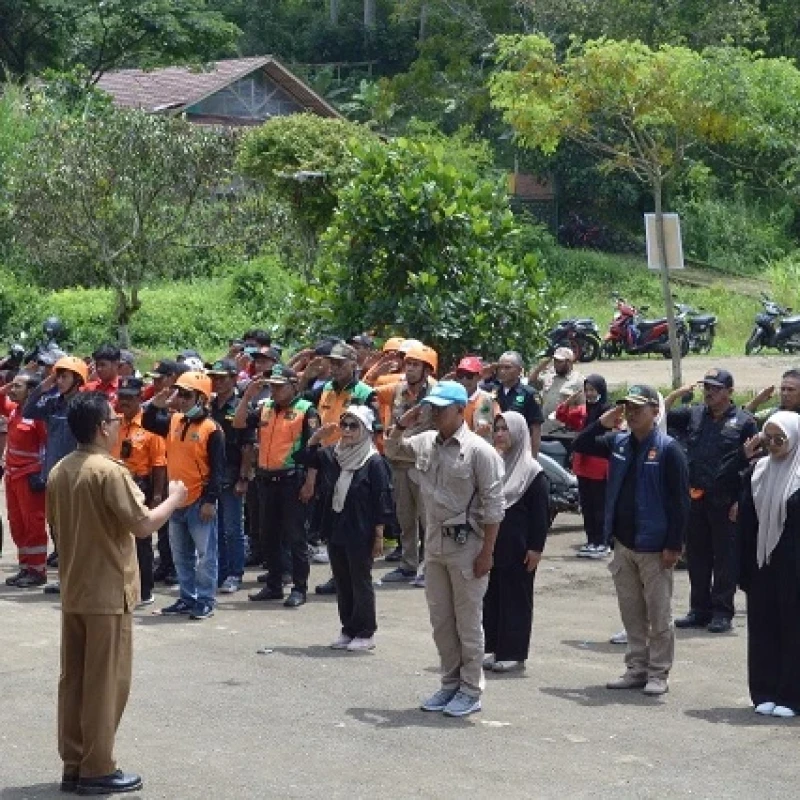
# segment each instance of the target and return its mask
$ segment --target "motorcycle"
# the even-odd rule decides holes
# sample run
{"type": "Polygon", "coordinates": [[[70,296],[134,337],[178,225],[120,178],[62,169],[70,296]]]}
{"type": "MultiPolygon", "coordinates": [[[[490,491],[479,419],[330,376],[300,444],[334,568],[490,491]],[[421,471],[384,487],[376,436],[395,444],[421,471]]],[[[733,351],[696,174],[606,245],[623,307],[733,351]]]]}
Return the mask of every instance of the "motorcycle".
{"type": "Polygon", "coordinates": [[[717,320],[717,316],[709,313],[700,313],[705,311],[705,308],[695,309],[689,305],[676,302],[675,307],[677,314],[677,318],[682,320],[686,326],[690,351],[697,353],[709,353],[713,345],[717,320]]]}
{"type": "MultiPolygon", "coordinates": [[[[619,296],[613,295],[616,309],[608,331],[605,335],[601,349],[601,358],[611,358],[625,353],[635,355],[657,353],[666,358],[671,357],[668,335],[668,323],[666,318],[647,320],[640,315],[649,309],[645,306],[638,309],[619,296]]],[[[689,341],[684,321],[676,318],[676,332],[681,357],[685,357],[689,351],[689,341]]]]}
{"type": "Polygon", "coordinates": [[[596,322],[590,318],[578,319],[572,318],[559,321],[557,325],[547,333],[548,346],[544,355],[551,356],[558,347],[568,346],[574,352],[576,360],[582,362],[591,362],[599,357],[601,344],[600,333],[596,322]]]}
{"type": "Polygon", "coordinates": [[[549,481],[550,518],[551,524],[559,512],[580,514],[580,503],[577,477],[570,471],[547,454],[540,452],[537,459],[549,481]]]}
{"type": "Polygon", "coordinates": [[[766,347],[774,348],[785,353],[792,353],[800,351],[800,315],[788,316],[793,309],[782,307],[770,299],[766,294],[762,294],[761,299],[764,310],[756,316],[754,328],[745,345],[745,355],[758,354],[766,347]]]}

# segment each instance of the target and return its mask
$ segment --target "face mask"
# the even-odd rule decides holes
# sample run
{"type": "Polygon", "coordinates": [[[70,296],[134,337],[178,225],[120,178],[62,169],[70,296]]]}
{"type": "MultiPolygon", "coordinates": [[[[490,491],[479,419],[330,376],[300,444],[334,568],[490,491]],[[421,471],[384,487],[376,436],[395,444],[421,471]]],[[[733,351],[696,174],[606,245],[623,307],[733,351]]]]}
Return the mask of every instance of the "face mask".
{"type": "Polygon", "coordinates": [[[188,419],[192,420],[201,416],[204,410],[202,405],[196,404],[188,410],[184,415],[188,419]]]}

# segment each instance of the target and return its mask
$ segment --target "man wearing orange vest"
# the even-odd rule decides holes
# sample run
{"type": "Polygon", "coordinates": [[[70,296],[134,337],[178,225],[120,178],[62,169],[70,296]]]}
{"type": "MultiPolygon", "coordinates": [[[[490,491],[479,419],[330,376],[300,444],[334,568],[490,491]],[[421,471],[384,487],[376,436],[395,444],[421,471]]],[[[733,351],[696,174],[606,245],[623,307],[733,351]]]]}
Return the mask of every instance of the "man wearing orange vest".
{"type": "Polygon", "coordinates": [[[225,469],[225,450],[224,435],[219,426],[211,417],[208,406],[212,391],[210,378],[201,371],[188,371],[179,376],[172,389],[165,388],[155,396],[143,414],[142,423],[145,429],[165,437],[169,481],[182,481],[187,489],[187,499],[172,516],[169,523],[169,538],[180,589],[180,598],[174,603],[160,611],[167,615],[187,615],[194,620],[206,619],[214,614],[218,567],[217,560],[217,503],[221,492],[225,469]]]}
{"type": "MultiPolygon", "coordinates": [[[[420,587],[425,585],[422,575],[417,581],[417,573],[420,566],[419,549],[419,528],[423,515],[418,476],[414,463],[405,456],[388,459],[392,471],[398,522],[401,530],[401,562],[398,568],[388,573],[382,578],[382,582],[417,582],[420,587]]],[[[399,382],[378,387],[376,392],[380,406],[380,418],[387,432],[396,425],[405,412],[420,403],[437,381],[433,378],[438,366],[438,356],[435,350],[423,344],[407,349],[404,360],[405,378],[399,382]]],[[[425,413],[408,435],[434,429],[430,408],[426,406],[425,413]]]]}
{"type": "Polygon", "coordinates": [[[310,567],[307,540],[308,503],[314,492],[304,469],[294,458],[306,448],[308,440],[320,426],[318,413],[309,400],[298,395],[298,377],[296,371],[282,365],[276,365],[268,379],[256,379],[249,384],[236,410],[232,425],[236,429],[252,428],[258,431],[258,456],[256,480],[260,504],[259,516],[261,545],[268,569],[266,584],[261,590],[248,596],[253,601],[284,599],[282,583],[282,545],[286,543],[291,553],[293,588],[284,603],[285,607],[296,608],[306,603],[310,567]],[[247,411],[266,383],[272,388],[272,396],[254,410],[247,411]]]}
{"type": "Polygon", "coordinates": [[[43,453],[47,438],[46,426],[42,421],[25,418],[22,411],[30,391],[40,383],[35,373],[19,372],[10,384],[0,388],[0,416],[8,419],[8,428],[5,452],[5,483],[8,518],[12,538],[18,549],[19,572],[5,581],[7,585],[22,588],[42,586],[46,581],[47,537],[45,519],[45,486],[41,476],[43,453]]]}
{"type": "Polygon", "coordinates": [[[496,400],[491,393],[479,387],[484,367],[479,356],[466,356],[457,364],[455,379],[465,387],[469,399],[464,411],[464,421],[471,430],[491,443],[493,438],[493,426],[495,417],[500,413],[500,408],[496,400]]]}

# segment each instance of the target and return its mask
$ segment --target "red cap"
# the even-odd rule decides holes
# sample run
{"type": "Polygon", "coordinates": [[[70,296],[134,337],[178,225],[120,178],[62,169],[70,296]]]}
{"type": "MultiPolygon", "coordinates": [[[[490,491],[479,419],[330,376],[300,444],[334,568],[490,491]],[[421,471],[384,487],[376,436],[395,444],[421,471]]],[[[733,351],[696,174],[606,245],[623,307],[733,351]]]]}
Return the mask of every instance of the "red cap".
{"type": "Polygon", "coordinates": [[[476,356],[466,356],[458,363],[457,370],[461,370],[475,374],[480,374],[484,368],[480,358],[476,356]]]}

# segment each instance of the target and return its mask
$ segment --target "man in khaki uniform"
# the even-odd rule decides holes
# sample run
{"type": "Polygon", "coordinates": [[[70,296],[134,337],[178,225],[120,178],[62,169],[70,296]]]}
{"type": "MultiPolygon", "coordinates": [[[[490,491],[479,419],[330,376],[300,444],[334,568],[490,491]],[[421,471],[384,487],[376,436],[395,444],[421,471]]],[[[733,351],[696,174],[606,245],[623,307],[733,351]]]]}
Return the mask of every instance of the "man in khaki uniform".
{"type": "Polygon", "coordinates": [[[418,471],[425,515],[426,577],[426,594],[435,642],[441,659],[442,687],[420,706],[426,711],[442,711],[449,716],[466,716],[481,709],[481,696],[484,686],[483,666],[484,648],[482,610],[497,532],[504,515],[503,480],[503,462],[492,446],[468,428],[464,420],[464,409],[468,400],[465,388],[455,381],[442,381],[422,399],[421,404],[409,410],[399,419],[386,443],[386,456],[412,458],[418,471]],[[403,438],[404,429],[412,427],[421,415],[423,404],[432,407],[436,431],[427,431],[403,438]]]}
{"type": "Polygon", "coordinates": [[[139,582],[134,537],[150,537],[185,500],[187,492],[182,482],[170,482],[168,499],[150,511],[126,467],[109,456],[118,439],[120,421],[104,394],[90,391],[74,397],[67,413],[67,423],[79,446],[50,471],[46,500],[48,522],[58,539],[62,610],[61,671],[58,690],[58,744],[63,766],[62,790],[91,796],[138,790],[143,785],[140,777],[117,770],[113,755],[114,737],[127,701],[131,680],[132,652],[132,611],[138,601],[139,582]]]}

